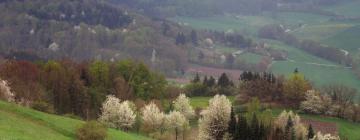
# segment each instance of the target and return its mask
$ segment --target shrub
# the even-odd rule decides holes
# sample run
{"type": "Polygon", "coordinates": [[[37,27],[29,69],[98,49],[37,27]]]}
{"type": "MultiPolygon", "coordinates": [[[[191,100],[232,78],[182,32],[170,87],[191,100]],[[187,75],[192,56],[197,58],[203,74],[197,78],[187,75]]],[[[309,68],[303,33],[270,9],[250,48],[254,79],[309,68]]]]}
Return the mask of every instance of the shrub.
{"type": "Polygon", "coordinates": [[[76,135],[78,140],[104,140],[107,136],[107,130],[104,125],[101,124],[95,121],[92,121],[88,122],[78,129],[77,130],[76,135]]]}
{"type": "Polygon", "coordinates": [[[49,113],[54,113],[54,109],[53,108],[49,103],[42,101],[37,101],[33,103],[31,107],[32,108],[39,111],[49,113]]]}

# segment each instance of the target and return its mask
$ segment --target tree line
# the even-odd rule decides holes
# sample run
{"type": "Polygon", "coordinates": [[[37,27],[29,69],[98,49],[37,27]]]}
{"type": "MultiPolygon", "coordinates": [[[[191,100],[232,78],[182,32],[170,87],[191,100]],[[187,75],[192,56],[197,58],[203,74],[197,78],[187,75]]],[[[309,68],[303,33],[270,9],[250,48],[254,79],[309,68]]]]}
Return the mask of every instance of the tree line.
{"type": "Polygon", "coordinates": [[[166,83],[165,78],[161,75],[150,71],[144,63],[127,60],[110,63],[98,61],[93,61],[78,63],[68,60],[61,61],[52,61],[32,63],[27,61],[8,61],[0,65],[0,71],[1,79],[5,81],[10,88],[14,102],[37,109],[37,110],[59,114],[71,114],[79,116],[86,119],[96,118],[99,114],[101,105],[107,95],[113,95],[118,98],[123,99],[137,99],[146,101],[152,99],[161,99],[164,94],[166,83]]]}

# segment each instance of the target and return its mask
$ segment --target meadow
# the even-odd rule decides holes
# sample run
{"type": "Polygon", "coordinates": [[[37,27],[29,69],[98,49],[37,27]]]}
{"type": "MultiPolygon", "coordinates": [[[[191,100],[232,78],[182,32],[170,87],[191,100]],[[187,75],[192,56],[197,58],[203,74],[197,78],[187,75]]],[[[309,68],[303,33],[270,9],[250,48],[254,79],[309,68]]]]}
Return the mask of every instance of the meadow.
{"type": "MultiPolygon", "coordinates": [[[[23,107],[14,104],[6,103],[0,100],[0,139],[5,139],[37,140],[45,138],[49,140],[72,140],[76,138],[75,132],[77,128],[81,126],[84,122],[83,121],[60,116],[49,114],[44,113],[27,108],[23,107]]],[[[107,140],[150,140],[150,139],[137,134],[129,133],[112,129],[108,129],[108,135],[107,140]]]]}

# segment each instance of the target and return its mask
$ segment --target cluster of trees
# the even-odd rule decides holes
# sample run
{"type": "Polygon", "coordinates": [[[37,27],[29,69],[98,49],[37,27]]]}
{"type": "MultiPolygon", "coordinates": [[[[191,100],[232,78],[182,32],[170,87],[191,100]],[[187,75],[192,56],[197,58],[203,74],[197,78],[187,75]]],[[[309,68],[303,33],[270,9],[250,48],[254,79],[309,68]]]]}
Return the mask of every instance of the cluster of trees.
{"type": "Polygon", "coordinates": [[[285,32],[286,30],[283,26],[279,25],[267,25],[260,29],[258,34],[260,38],[265,38],[283,41],[284,42],[289,45],[297,47],[309,53],[322,58],[341,64],[343,64],[349,66],[353,63],[351,57],[347,56],[344,52],[339,49],[325,46],[317,42],[310,40],[304,40],[302,41],[297,39],[295,36],[285,32]]]}
{"type": "Polygon", "coordinates": [[[43,0],[37,0],[29,2],[30,1],[20,2],[15,1],[16,4],[21,7],[28,7],[25,9],[18,9],[21,10],[26,10],[25,12],[40,19],[49,20],[66,21],[77,25],[81,23],[85,23],[89,25],[96,25],[100,24],[110,28],[115,28],[127,26],[128,24],[132,22],[132,18],[124,13],[122,10],[107,3],[100,1],[93,0],[79,1],[73,1],[59,0],[55,2],[43,0]]]}
{"type": "Polygon", "coordinates": [[[0,22],[0,46],[1,57],[5,57],[9,59],[26,60],[46,60],[68,58],[78,61],[93,60],[113,61],[127,59],[135,59],[142,60],[147,64],[153,64],[155,69],[161,71],[168,75],[172,74],[174,70],[178,71],[184,67],[187,62],[186,57],[185,48],[179,47],[175,44],[176,33],[181,32],[183,29],[173,24],[168,24],[170,29],[167,34],[163,36],[161,26],[162,21],[148,18],[135,13],[127,12],[115,5],[111,5],[106,1],[89,0],[77,1],[60,0],[55,2],[47,0],[37,0],[33,1],[8,1],[0,3],[0,8],[2,12],[0,14],[1,21],[0,22]],[[150,62],[152,50],[156,50],[156,61],[150,62]],[[174,34],[169,32],[175,32],[174,34]]]}
{"type": "Polygon", "coordinates": [[[163,98],[164,93],[166,86],[166,81],[163,76],[150,71],[143,63],[127,60],[109,63],[99,61],[76,63],[69,60],[64,60],[60,61],[53,61],[32,63],[27,61],[8,61],[0,66],[0,77],[7,82],[2,84],[1,97],[10,95],[16,103],[32,107],[41,111],[52,112],[59,114],[74,114],[88,119],[97,117],[100,111],[101,105],[107,95],[113,95],[118,98],[123,99],[138,99],[142,100],[159,99],[163,98]]]}
{"type": "Polygon", "coordinates": [[[199,129],[198,140],[207,140],[211,139],[218,140],[222,139],[231,140],[263,140],[267,139],[280,140],[292,140],[296,139],[303,140],[307,139],[324,140],[327,138],[331,138],[335,140],[339,140],[339,136],[331,136],[331,134],[322,135],[321,132],[315,133],[311,125],[309,127],[305,127],[301,122],[299,115],[295,114],[291,111],[283,111],[277,118],[273,118],[272,115],[271,110],[263,110],[261,109],[259,100],[253,99],[247,106],[246,112],[238,114],[233,111],[231,103],[224,95],[217,95],[209,101],[209,106],[201,112],[199,122],[199,129]]]}
{"type": "Polygon", "coordinates": [[[312,87],[309,81],[307,81],[303,75],[296,70],[290,77],[286,79],[282,77],[277,77],[270,73],[265,73],[243,72],[240,77],[239,96],[238,102],[243,103],[247,100],[253,97],[257,97],[266,102],[277,102],[292,107],[299,108],[300,102],[304,100],[305,96],[305,92],[311,89],[312,87]]]}
{"type": "Polygon", "coordinates": [[[330,116],[346,119],[355,122],[359,122],[360,120],[360,106],[353,101],[356,91],[353,89],[344,86],[338,85],[331,85],[333,86],[329,86],[325,87],[319,91],[315,90],[311,90],[307,92],[306,93],[306,98],[301,104],[300,108],[303,112],[311,114],[325,115],[330,116]]]}
{"type": "Polygon", "coordinates": [[[260,14],[267,11],[273,12],[285,10],[292,11],[296,10],[305,12],[328,13],[332,13],[329,15],[334,15],[333,13],[322,10],[317,6],[322,5],[331,5],[336,4],[340,2],[345,2],[340,0],[303,0],[299,1],[289,0],[274,1],[264,0],[255,0],[251,1],[245,0],[226,0],[222,1],[210,0],[199,1],[189,0],[171,0],[173,1],[153,0],[144,1],[140,0],[111,0],[112,2],[128,6],[152,16],[158,17],[181,16],[211,16],[226,13],[251,14],[251,15],[260,14]]]}
{"type": "Polygon", "coordinates": [[[252,39],[245,36],[238,32],[232,31],[225,32],[225,31],[206,30],[206,31],[203,32],[204,36],[208,37],[206,38],[211,38],[216,42],[223,44],[229,47],[237,48],[242,49],[250,48],[256,46],[255,42],[252,39]]]}
{"type": "Polygon", "coordinates": [[[213,96],[217,94],[229,95],[233,95],[234,93],[235,88],[234,84],[224,72],[218,79],[216,79],[212,76],[209,77],[205,76],[202,81],[198,73],[196,75],[190,84],[188,84],[185,88],[186,91],[189,96],[213,96]]]}
{"type": "MultiPolygon", "coordinates": [[[[119,99],[112,95],[108,96],[102,107],[102,113],[100,116],[99,121],[109,127],[126,131],[130,130],[135,125],[150,136],[158,139],[162,138],[166,132],[174,132],[176,139],[182,135],[179,135],[189,128],[189,119],[192,119],[195,115],[193,108],[190,105],[189,99],[182,93],[172,104],[174,109],[168,113],[162,112],[157,105],[153,101],[138,110],[136,106],[130,101],[124,101],[121,103],[119,99]]],[[[184,138],[184,135],[181,136],[184,138]]]]}

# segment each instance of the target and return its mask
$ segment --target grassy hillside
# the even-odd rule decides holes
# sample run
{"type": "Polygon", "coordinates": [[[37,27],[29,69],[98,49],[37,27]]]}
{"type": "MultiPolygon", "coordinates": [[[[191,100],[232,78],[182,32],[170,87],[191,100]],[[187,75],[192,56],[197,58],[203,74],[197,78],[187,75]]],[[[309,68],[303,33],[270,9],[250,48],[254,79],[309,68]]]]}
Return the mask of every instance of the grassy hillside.
{"type": "Polygon", "coordinates": [[[290,75],[296,67],[306,76],[306,78],[313,82],[316,86],[320,86],[328,84],[343,84],[360,90],[360,80],[357,79],[352,72],[351,69],[344,68],[343,66],[339,65],[323,59],[309,54],[301,50],[294,47],[288,46],[278,41],[274,41],[266,40],[266,42],[270,44],[270,47],[277,49],[283,50],[287,51],[289,56],[289,60],[285,61],[277,61],[272,64],[271,71],[277,74],[290,75]],[[335,74],[338,78],[335,81],[334,78],[335,74]]]}
{"type": "MultiPolygon", "coordinates": [[[[75,139],[75,130],[85,122],[77,120],[55,115],[40,112],[27,108],[22,107],[17,105],[7,103],[0,101],[0,135],[1,139],[10,139],[33,140],[41,139],[56,140],[68,140],[75,139]]],[[[138,135],[115,130],[110,128],[108,131],[108,140],[148,140],[148,138],[138,135]]]]}
{"type": "Polygon", "coordinates": [[[354,1],[352,2],[345,2],[339,5],[335,5],[323,7],[323,9],[329,11],[333,12],[337,14],[351,17],[355,17],[360,16],[360,1],[354,1]]]}
{"type": "Polygon", "coordinates": [[[331,37],[330,37],[324,41],[327,44],[331,46],[344,49],[350,52],[359,51],[360,46],[360,42],[359,38],[360,34],[360,26],[355,26],[351,28],[350,28],[335,35],[331,37]]]}

